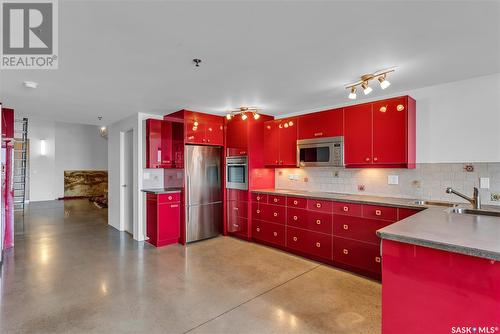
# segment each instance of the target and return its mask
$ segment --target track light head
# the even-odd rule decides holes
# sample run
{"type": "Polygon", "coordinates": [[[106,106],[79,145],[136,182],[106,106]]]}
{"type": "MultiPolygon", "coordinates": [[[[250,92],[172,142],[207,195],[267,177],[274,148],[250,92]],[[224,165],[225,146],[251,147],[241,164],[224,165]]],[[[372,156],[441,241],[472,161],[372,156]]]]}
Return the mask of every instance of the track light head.
{"type": "Polygon", "coordinates": [[[261,117],[260,116],[258,113],[254,112],[253,114],[253,118],[256,120],[257,120],[261,117]]]}
{"type": "Polygon", "coordinates": [[[362,83],[362,86],[364,95],[367,95],[371,93],[373,89],[372,88],[368,86],[368,82],[366,81],[362,83]]]}
{"type": "Polygon", "coordinates": [[[246,113],[243,112],[241,115],[242,120],[246,120],[248,117],[246,114],[246,113]]]}
{"type": "Polygon", "coordinates": [[[380,86],[383,90],[384,89],[388,88],[391,84],[386,78],[386,77],[385,73],[384,75],[378,77],[378,82],[379,80],[380,86]]]}
{"type": "Polygon", "coordinates": [[[356,99],[357,95],[356,94],[357,88],[355,87],[351,87],[351,90],[348,96],[350,100],[351,98],[352,100],[356,99]]]}
{"type": "Polygon", "coordinates": [[[229,112],[226,116],[227,120],[231,120],[232,116],[229,112]]]}

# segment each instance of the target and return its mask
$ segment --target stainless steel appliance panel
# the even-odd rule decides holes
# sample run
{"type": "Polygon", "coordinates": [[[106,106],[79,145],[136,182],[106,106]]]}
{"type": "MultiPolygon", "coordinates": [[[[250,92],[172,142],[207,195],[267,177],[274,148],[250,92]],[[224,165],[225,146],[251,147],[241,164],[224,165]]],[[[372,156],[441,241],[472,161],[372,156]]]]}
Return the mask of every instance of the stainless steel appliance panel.
{"type": "Polygon", "coordinates": [[[186,241],[190,242],[216,236],[220,234],[222,230],[222,198],[223,198],[221,165],[222,149],[219,147],[186,145],[185,150],[185,159],[186,189],[185,195],[186,209],[186,241]]]}
{"type": "Polygon", "coordinates": [[[331,166],[340,167],[344,166],[344,143],[343,136],[337,136],[339,137],[320,138],[316,139],[298,140],[297,143],[297,166],[301,167],[314,166],[331,166]]]}
{"type": "Polygon", "coordinates": [[[248,158],[245,156],[232,156],[230,157],[226,157],[226,188],[231,189],[248,190],[248,158]]]}
{"type": "Polygon", "coordinates": [[[188,206],[186,216],[186,242],[191,242],[214,237],[220,234],[222,229],[222,219],[223,221],[222,212],[222,202],[217,202],[215,203],[198,205],[188,206]]]}

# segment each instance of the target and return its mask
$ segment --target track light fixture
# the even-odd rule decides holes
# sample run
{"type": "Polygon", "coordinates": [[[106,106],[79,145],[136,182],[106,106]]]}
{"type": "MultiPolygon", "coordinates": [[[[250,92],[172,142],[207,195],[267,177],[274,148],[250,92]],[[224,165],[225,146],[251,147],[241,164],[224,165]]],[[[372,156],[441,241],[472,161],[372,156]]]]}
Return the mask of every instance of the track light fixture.
{"type": "Polygon", "coordinates": [[[346,85],[345,88],[351,90],[347,98],[355,100],[357,96],[356,94],[357,86],[361,86],[363,90],[364,95],[370,94],[373,90],[369,85],[370,80],[377,79],[380,85],[381,89],[387,89],[391,84],[386,78],[388,73],[394,72],[396,67],[390,68],[367,74],[361,76],[359,81],[346,85]]]}
{"type": "Polygon", "coordinates": [[[248,117],[247,113],[251,113],[252,114],[254,119],[257,120],[261,117],[259,113],[261,109],[260,109],[256,107],[241,107],[239,108],[234,110],[230,110],[227,114],[225,119],[230,120],[234,117],[240,115],[242,120],[246,120],[248,117]]]}

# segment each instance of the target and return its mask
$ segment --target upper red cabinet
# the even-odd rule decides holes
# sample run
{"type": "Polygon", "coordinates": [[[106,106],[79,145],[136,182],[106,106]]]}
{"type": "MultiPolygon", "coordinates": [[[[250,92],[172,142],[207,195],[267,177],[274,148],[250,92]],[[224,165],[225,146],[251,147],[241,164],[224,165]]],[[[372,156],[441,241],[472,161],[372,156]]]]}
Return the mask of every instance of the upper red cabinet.
{"type": "Polygon", "coordinates": [[[185,117],[186,137],[185,139],[186,143],[213,145],[218,145],[222,146],[224,142],[224,138],[223,117],[190,111],[185,111],[185,117]]]}
{"type": "Polygon", "coordinates": [[[297,167],[297,118],[292,118],[290,119],[284,119],[269,121],[265,122],[264,131],[264,161],[265,165],[270,166],[297,167]]]}
{"type": "Polygon", "coordinates": [[[339,108],[305,115],[298,118],[298,140],[316,138],[342,136],[343,134],[343,108],[339,108]]]}
{"type": "Polygon", "coordinates": [[[2,137],[5,138],[13,138],[14,136],[14,109],[8,108],[2,108],[1,112],[2,116],[2,124],[1,128],[2,132],[2,137]]]}
{"type": "Polygon", "coordinates": [[[345,167],[366,167],[415,168],[415,125],[416,105],[415,100],[408,96],[404,96],[385,100],[348,107],[344,108],[345,135],[345,167]]]}
{"type": "Polygon", "coordinates": [[[162,163],[162,127],[163,121],[156,119],[147,119],[146,122],[146,168],[160,168],[162,163]]]}

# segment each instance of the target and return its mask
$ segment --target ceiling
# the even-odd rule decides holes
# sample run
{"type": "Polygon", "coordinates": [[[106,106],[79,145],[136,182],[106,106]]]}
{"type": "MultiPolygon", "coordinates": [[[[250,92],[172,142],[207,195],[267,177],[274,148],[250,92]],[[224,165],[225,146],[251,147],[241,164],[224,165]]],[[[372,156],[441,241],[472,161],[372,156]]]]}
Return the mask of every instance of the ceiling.
{"type": "MultiPolygon", "coordinates": [[[[138,112],[164,114],[183,108],[221,114],[226,110],[244,105],[261,106],[266,114],[281,115],[350,103],[344,85],[354,81],[362,74],[397,65],[397,71],[388,78],[393,84],[383,93],[388,94],[483,75],[500,72],[500,1],[333,1],[327,2],[199,1],[71,1],[59,0],[59,70],[7,70],[0,73],[1,100],[22,114],[79,123],[108,124],[138,112]],[[24,88],[22,82],[27,80],[40,83],[36,90],[24,88]],[[192,58],[203,59],[199,68],[194,66],[192,58]],[[102,114],[102,123],[97,119],[102,114]]],[[[376,87],[370,98],[383,94],[376,87]]]]}

